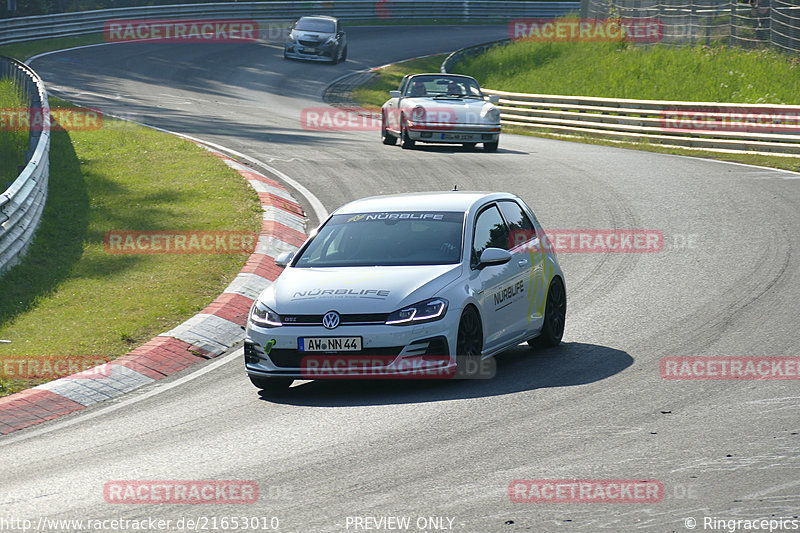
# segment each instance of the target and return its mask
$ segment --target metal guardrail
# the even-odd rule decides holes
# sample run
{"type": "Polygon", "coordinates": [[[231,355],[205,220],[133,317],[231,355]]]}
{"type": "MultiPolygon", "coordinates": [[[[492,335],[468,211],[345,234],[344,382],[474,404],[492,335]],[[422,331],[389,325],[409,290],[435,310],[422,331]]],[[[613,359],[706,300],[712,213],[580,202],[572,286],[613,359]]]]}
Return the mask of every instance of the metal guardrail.
{"type": "Polygon", "coordinates": [[[31,131],[30,138],[31,151],[26,155],[27,163],[20,174],[0,196],[0,275],[16,263],[26,251],[39,224],[46,200],[49,174],[50,118],[48,98],[43,82],[31,68],[15,60],[0,57],[0,78],[14,78],[23,92],[29,96],[30,106],[35,109],[42,109],[43,121],[42,131],[31,131]]]}
{"type": "Polygon", "coordinates": [[[437,20],[496,23],[519,17],[547,18],[560,16],[579,9],[580,1],[551,2],[520,0],[431,0],[424,2],[413,0],[376,1],[372,0],[338,0],[334,2],[308,2],[304,0],[245,2],[155,6],[120,8],[29,17],[19,17],[0,20],[0,44],[47,38],[70,36],[101,32],[105,21],[117,19],[191,19],[242,18],[275,22],[288,22],[307,14],[324,13],[348,22],[367,21],[382,21],[391,22],[395,20],[425,22],[437,20]]]}
{"type": "MultiPolygon", "coordinates": [[[[519,93],[483,88],[483,93],[500,96],[501,123],[567,137],[588,136],[618,141],[651,143],[671,147],[679,147],[710,151],[745,152],[768,155],[800,156],[800,106],[785,105],[622,99],[581,96],[571,96],[519,93]]],[[[458,50],[450,54],[442,63],[441,72],[448,72],[460,58],[480,53],[492,47],[510,42],[509,40],[500,40],[458,50]]]]}

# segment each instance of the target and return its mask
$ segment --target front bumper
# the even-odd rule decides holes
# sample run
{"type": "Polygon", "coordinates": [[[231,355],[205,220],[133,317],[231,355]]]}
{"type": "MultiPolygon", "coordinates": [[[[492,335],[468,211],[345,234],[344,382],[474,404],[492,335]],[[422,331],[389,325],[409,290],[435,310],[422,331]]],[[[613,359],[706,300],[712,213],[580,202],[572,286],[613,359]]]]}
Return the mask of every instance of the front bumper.
{"type": "Polygon", "coordinates": [[[407,128],[408,135],[412,140],[433,143],[457,143],[472,142],[476,143],[485,142],[487,143],[498,142],[499,136],[501,132],[501,126],[499,125],[457,125],[453,127],[445,128],[439,128],[428,126],[421,126],[414,125],[407,128]]]}
{"type": "Polygon", "coordinates": [[[329,61],[333,60],[336,53],[336,47],[308,47],[298,44],[287,44],[285,46],[284,53],[287,58],[308,60],[315,61],[329,61]],[[306,51],[313,48],[313,52],[306,51]]]}
{"type": "Polygon", "coordinates": [[[317,326],[285,326],[274,328],[261,328],[249,323],[245,340],[245,366],[248,374],[257,377],[287,377],[298,379],[374,379],[382,378],[413,379],[449,378],[454,376],[457,365],[454,351],[455,335],[442,321],[414,326],[394,326],[380,325],[358,326],[342,326],[333,331],[317,326]],[[362,336],[362,350],[357,352],[302,352],[298,350],[298,338],[303,337],[333,337],[362,336]]]}

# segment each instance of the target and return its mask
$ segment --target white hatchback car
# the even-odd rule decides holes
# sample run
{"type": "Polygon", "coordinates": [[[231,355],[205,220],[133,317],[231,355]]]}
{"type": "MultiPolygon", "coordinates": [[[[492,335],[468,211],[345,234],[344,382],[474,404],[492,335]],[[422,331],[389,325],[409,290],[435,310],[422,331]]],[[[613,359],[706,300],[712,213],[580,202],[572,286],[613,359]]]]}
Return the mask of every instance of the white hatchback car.
{"type": "Polygon", "coordinates": [[[397,91],[390,91],[390,98],[382,107],[382,144],[393,145],[399,140],[402,148],[413,148],[416,142],[459,144],[470,147],[482,142],[485,151],[497,151],[501,131],[500,112],[495,105],[500,99],[495,95],[486,98],[475,79],[464,75],[425,73],[404,76],[397,91]]]}
{"type": "Polygon", "coordinates": [[[554,346],[561,342],[566,316],[565,278],[554,254],[548,251],[544,232],[530,208],[518,197],[508,193],[451,192],[423,193],[371,197],[349,203],[332,213],[297,251],[276,258],[275,263],[285,269],[270,287],[263,291],[250,310],[245,337],[245,366],[252,383],[260,389],[285,390],[294,379],[381,377],[413,377],[423,369],[435,370],[439,375],[452,377],[460,358],[485,359],[522,342],[538,339],[541,345],[554,346]]]}

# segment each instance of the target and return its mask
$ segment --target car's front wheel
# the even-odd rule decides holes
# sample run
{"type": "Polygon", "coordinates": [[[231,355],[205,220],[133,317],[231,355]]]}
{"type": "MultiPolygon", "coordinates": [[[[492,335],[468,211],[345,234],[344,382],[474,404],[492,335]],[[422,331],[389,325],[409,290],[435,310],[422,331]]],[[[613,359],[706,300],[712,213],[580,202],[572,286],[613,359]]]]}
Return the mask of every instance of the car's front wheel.
{"type": "Polygon", "coordinates": [[[411,139],[408,133],[407,127],[405,124],[405,119],[402,115],[400,118],[401,124],[401,135],[400,144],[403,149],[412,149],[415,145],[415,140],[411,139]]]}
{"type": "Polygon", "coordinates": [[[459,324],[456,345],[456,352],[457,368],[456,375],[462,378],[466,378],[478,368],[481,357],[483,346],[483,335],[480,317],[476,309],[472,306],[467,306],[462,314],[459,324]]]}
{"type": "Polygon", "coordinates": [[[560,344],[564,332],[567,302],[565,289],[562,281],[557,276],[551,281],[548,292],[545,310],[544,321],[540,336],[528,343],[534,346],[537,345],[543,347],[554,347],[560,344]]]}
{"type": "Polygon", "coordinates": [[[344,47],[340,58],[340,62],[344,62],[348,59],[347,58],[348,49],[346,44],[345,47],[344,47]]]}
{"type": "Polygon", "coordinates": [[[387,123],[386,114],[382,111],[381,132],[381,140],[384,145],[395,145],[397,141],[396,137],[387,131],[387,123]]]}
{"type": "Polygon", "coordinates": [[[254,376],[250,375],[248,377],[253,385],[265,393],[270,394],[278,394],[287,391],[293,382],[293,378],[284,378],[278,377],[278,378],[254,376]]]}

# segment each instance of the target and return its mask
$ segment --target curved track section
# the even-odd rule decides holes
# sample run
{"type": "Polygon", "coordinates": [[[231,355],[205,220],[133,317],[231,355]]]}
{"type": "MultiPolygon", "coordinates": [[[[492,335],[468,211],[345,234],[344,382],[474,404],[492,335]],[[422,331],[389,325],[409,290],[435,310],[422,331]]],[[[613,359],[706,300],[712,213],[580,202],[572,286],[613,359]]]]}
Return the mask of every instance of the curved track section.
{"type": "Polygon", "coordinates": [[[279,401],[258,397],[239,363],[212,362],[213,370],[161,383],[113,405],[89,409],[86,414],[1,440],[6,513],[21,518],[179,518],[183,516],[278,516],[282,532],[356,531],[348,517],[411,516],[413,531],[418,517],[448,517],[457,532],[538,531],[685,531],[684,518],[778,518],[797,515],[800,459],[797,381],[664,381],[658,363],[664,356],[798,356],[800,182],[796,174],[696,159],[506,135],[497,154],[431,146],[412,151],[380,145],[377,132],[318,133],[300,128],[301,109],[322,106],[318,97],[327,83],[352,70],[504,37],[505,27],[415,27],[349,29],[351,61],[335,66],[284,62],[276,43],[213,46],[129,44],[75,50],[43,57],[33,63],[53,91],[77,102],[222,144],[271,165],[315,193],[328,210],[368,194],[459,188],[508,190],[523,196],[547,228],[648,228],[664,232],[665,249],[655,254],[561,254],[570,300],[564,346],[534,353],[521,345],[498,358],[498,376],[491,381],[432,383],[303,383],[279,401]],[[108,505],[102,495],[105,480],[240,479],[259,482],[259,502],[250,506],[108,505]],[[513,479],[659,479],[664,485],[664,500],[650,504],[512,503],[506,491],[513,479]]]}

